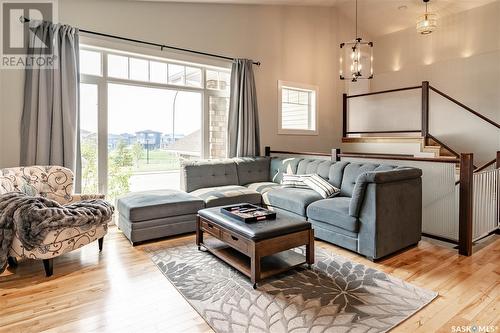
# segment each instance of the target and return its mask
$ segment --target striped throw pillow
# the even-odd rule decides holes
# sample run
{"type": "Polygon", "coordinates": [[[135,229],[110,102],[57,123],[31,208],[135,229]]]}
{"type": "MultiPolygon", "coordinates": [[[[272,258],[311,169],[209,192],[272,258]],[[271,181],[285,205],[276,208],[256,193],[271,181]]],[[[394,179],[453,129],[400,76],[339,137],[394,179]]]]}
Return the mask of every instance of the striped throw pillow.
{"type": "Polygon", "coordinates": [[[339,189],[334,186],[317,174],[309,174],[307,175],[301,175],[300,177],[303,183],[307,185],[310,188],[315,191],[319,194],[324,198],[330,198],[340,193],[340,189],[339,189]]]}
{"type": "Polygon", "coordinates": [[[300,188],[304,188],[309,189],[310,187],[303,182],[301,176],[302,175],[288,174],[284,174],[283,177],[281,184],[284,187],[300,188]]]}

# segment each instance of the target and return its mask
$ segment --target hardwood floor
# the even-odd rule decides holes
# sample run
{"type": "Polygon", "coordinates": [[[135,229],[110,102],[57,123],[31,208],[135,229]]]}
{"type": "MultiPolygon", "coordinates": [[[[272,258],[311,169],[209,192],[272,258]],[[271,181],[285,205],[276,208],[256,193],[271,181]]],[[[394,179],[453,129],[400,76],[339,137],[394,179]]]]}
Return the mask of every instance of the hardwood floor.
{"type": "MultiPolygon", "coordinates": [[[[190,332],[212,332],[209,327],[151,262],[146,252],[148,248],[159,246],[173,246],[188,242],[194,243],[194,234],[133,247],[114,226],[105,239],[103,252],[99,255],[97,242],[55,259],[53,277],[45,278],[41,262],[21,261],[15,271],[7,271],[0,275],[0,332],[190,332]]],[[[452,332],[452,326],[471,325],[497,326],[496,332],[500,332],[500,236],[495,235],[478,249],[472,257],[460,257],[456,250],[426,241],[420,242],[419,246],[380,262],[373,263],[353,253],[318,240],[317,245],[338,253],[353,260],[386,272],[416,285],[440,292],[438,298],[415,315],[394,329],[394,332],[452,332]]]]}

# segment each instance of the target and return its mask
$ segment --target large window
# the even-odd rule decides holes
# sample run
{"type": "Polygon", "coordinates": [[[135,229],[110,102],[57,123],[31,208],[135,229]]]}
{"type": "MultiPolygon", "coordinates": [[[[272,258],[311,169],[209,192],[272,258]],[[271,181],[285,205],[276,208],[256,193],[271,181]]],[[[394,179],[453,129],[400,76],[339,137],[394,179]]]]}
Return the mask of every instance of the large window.
{"type": "Polygon", "coordinates": [[[226,157],[226,137],[229,85],[230,74],[228,69],[210,67],[199,64],[177,62],[111,50],[82,46],[80,56],[81,80],[80,130],[82,161],[82,192],[87,193],[99,191],[107,194],[109,199],[113,199],[128,192],[179,187],[179,168],[182,160],[226,157]]]}
{"type": "Polygon", "coordinates": [[[314,86],[280,81],[278,83],[279,107],[279,134],[318,135],[317,124],[317,98],[318,88],[314,86]]]}

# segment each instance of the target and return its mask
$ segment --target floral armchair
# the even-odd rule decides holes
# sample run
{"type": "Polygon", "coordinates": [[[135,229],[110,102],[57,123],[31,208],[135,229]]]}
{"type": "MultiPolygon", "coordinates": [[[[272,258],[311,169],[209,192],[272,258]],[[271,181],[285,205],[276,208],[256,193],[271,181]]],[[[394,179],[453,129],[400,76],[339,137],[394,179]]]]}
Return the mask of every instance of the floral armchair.
{"type": "MultiPolygon", "coordinates": [[[[21,167],[0,169],[0,194],[16,191],[35,196],[39,195],[54,200],[63,205],[83,200],[96,199],[103,199],[105,195],[93,195],[73,194],[73,187],[74,179],[72,171],[66,168],[57,166],[32,166],[28,167],[21,167]]],[[[17,258],[42,259],[47,277],[51,276],[53,271],[53,258],[79,248],[96,240],[99,244],[99,251],[102,251],[103,238],[107,231],[109,220],[104,223],[90,227],[66,227],[50,232],[45,238],[42,245],[31,250],[24,248],[18,237],[14,237],[9,253],[9,266],[17,266],[17,258]]]]}

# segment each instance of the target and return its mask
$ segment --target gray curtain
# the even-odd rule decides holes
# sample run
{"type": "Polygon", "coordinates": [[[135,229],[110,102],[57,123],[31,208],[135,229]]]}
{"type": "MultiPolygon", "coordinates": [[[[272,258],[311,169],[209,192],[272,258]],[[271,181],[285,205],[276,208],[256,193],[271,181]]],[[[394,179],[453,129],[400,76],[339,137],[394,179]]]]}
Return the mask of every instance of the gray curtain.
{"type": "Polygon", "coordinates": [[[43,57],[45,52],[40,46],[42,42],[46,45],[51,45],[54,61],[53,66],[36,66],[26,69],[25,76],[24,105],[21,126],[21,165],[58,165],[70,168],[77,174],[77,181],[79,177],[79,134],[79,36],[78,29],[66,25],[54,24],[48,22],[34,21],[30,23],[31,33],[29,55],[36,57],[43,57]]]}
{"type": "Polygon", "coordinates": [[[253,61],[246,59],[235,59],[232,66],[230,102],[228,121],[228,157],[256,156],[260,156],[260,145],[259,130],[258,111],[256,91],[253,69],[253,61]]]}

